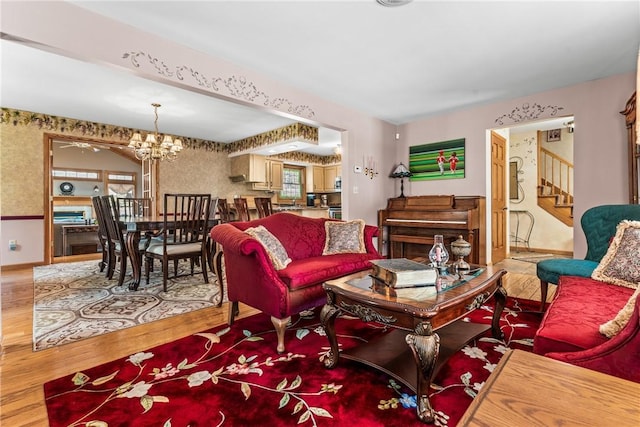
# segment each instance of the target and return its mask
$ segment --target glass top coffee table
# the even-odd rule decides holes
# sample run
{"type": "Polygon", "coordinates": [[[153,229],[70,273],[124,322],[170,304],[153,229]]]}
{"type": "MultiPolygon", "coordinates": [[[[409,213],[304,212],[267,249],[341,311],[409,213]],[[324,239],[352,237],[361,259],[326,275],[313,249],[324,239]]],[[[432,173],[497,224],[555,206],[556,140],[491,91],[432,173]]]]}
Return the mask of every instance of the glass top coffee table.
{"type": "Polygon", "coordinates": [[[340,357],[361,362],[385,372],[415,391],[417,395],[417,415],[422,422],[433,423],[434,413],[428,398],[432,377],[451,355],[460,349],[468,342],[491,327],[493,338],[502,339],[499,321],[506,302],[506,293],[502,286],[502,277],[507,271],[490,267],[480,267],[472,274],[464,276],[443,276],[446,287],[439,292],[432,286],[401,289],[393,289],[369,276],[370,271],[361,272],[326,282],[323,286],[327,293],[327,303],[321,311],[321,321],[330,343],[331,349],[324,362],[326,368],[332,368],[336,366],[340,357]],[[335,329],[335,320],[341,312],[355,316],[366,322],[377,322],[395,329],[368,343],[340,352],[335,329]],[[492,297],[495,299],[495,308],[491,325],[462,322],[462,318],[492,297]]]}

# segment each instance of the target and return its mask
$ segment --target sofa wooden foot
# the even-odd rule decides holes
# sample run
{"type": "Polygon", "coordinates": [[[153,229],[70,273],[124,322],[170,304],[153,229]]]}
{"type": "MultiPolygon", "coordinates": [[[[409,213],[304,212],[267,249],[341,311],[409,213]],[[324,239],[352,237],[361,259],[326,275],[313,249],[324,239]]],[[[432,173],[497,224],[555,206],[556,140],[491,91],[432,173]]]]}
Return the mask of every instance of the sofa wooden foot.
{"type": "Polygon", "coordinates": [[[548,291],[548,282],[546,281],[540,280],[541,298],[541,302],[540,311],[543,312],[545,311],[545,307],[548,291]]]}
{"type": "Polygon", "coordinates": [[[239,315],[239,305],[238,301],[230,301],[229,303],[228,320],[228,324],[231,325],[234,323],[235,317],[239,315]]]}
{"type": "Polygon", "coordinates": [[[284,341],[285,330],[288,323],[290,322],[291,318],[290,316],[282,319],[279,319],[273,316],[272,315],[271,319],[274,326],[276,330],[277,338],[277,353],[284,353],[285,350],[284,341]]]}

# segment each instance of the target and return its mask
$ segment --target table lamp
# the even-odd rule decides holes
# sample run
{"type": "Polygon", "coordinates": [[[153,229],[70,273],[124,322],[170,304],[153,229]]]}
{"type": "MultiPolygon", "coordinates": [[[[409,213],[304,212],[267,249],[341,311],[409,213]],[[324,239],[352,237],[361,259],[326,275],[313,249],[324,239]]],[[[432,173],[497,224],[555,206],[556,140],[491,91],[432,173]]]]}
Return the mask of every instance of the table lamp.
{"type": "Polygon", "coordinates": [[[400,163],[394,170],[390,176],[390,177],[395,178],[400,178],[401,180],[401,193],[400,198],[404,198],[405,196],[403,192],[404,188],[403,183],[403,179],[406,177],[411,177],[413,174],[406,167],[403,163],[400,163]]]}

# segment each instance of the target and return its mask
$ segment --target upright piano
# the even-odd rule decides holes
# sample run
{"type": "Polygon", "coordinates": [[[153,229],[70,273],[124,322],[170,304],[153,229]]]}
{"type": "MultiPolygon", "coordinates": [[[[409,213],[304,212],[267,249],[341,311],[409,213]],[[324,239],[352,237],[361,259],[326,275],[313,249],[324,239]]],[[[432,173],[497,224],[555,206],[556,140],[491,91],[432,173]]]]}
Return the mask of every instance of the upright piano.
{"type": "Polygon", "coordinates": [[[387,208],[378,211],[378,225],[379,229],[378,246],[379,253],[385,254],[390,258],[405,258],[426,257],[433,244],[433,235],[443,235],[446,247],[450,255],[450,262],[454,261],[451,251],[450,244],[462,235],[465,240],[470,243],[472,249],[467,261],[474,264],[486,264],[485,223],[485,197],[474,196],[428,195],[388,199],[387,208]]]}

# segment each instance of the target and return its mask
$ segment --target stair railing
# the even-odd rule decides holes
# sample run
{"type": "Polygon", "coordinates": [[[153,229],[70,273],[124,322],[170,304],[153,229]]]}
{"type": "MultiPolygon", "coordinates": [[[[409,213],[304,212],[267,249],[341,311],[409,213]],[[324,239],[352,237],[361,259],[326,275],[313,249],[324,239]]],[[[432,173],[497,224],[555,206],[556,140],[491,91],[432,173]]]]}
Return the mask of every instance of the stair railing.
{"type": "Polygon", "coordinates": [[[562,199],[563,204],[573,204],[573,175],[574,167],[572,163],[552,152],[540,146],[538,158],[538,173],[540,189],[540,195],[555,195],[562,199]]]}

